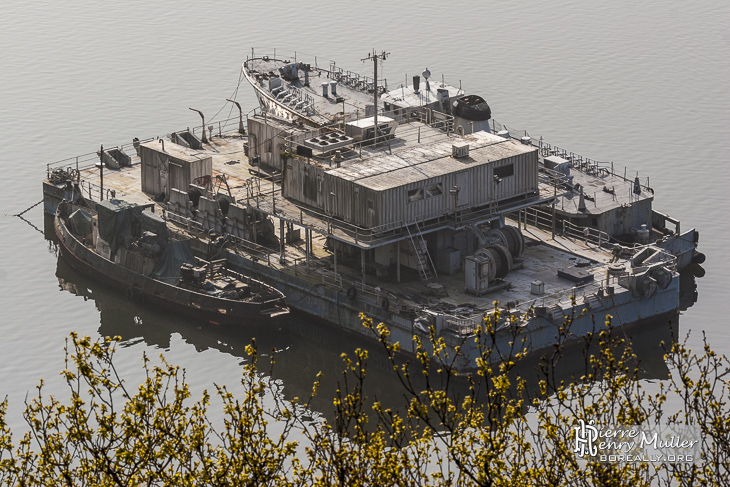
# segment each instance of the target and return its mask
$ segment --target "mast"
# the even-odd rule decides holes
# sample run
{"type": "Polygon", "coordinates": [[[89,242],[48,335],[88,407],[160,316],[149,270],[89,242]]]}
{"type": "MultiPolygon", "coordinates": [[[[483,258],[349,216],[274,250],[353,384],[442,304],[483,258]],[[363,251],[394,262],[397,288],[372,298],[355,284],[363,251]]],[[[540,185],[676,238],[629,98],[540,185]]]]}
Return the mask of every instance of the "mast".
{"type": "Polygon", "coordinates": [[[379,59],[384,61],[390,53],[383,51],[378,55],[373,49],[373,52],[368,54],[368,57],[361,59],[361,61],[372,60],[374,68],[374,91],[373,95],[374,109],[374,148],[377,144],[378,122],[378,83],[377,64],[379,59]]]}

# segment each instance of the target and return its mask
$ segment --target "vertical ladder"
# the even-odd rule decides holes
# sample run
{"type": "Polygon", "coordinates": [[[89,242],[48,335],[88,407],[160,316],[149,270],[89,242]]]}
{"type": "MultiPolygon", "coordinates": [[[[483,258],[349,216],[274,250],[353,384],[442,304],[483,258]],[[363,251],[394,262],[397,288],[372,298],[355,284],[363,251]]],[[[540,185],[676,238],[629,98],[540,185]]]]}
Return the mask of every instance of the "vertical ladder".
{"type": "Polygon", "coordinates": [[[424,284],[426,284],[432,279],[437,276],[434,266],[427,248],[427,245],[420,230],[417,223],[415,224],[417,232],[415,236],[410,232],[410,228],[406,226],[407,231],[412,245],[417,257],[419,268],[419,273],[424,284]]]}

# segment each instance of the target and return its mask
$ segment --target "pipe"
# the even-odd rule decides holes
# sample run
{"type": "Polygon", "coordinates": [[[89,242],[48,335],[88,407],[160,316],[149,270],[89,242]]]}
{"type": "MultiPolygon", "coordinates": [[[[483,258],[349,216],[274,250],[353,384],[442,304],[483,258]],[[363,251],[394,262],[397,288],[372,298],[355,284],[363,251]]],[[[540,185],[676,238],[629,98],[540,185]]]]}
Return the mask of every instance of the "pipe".
{"type": "Polygon", "coordinates": [[[245,134],[245,129],[243,124],[242,113],[242,109],[240,105],[237,101],[230,99],[226,99],[226,100],[235,104],[239,111],[239,133],[241,134],[245,134]]]}
{"type": "Polygon", "coordinates": [[[190,110],[195,111],[201,116],[202,122],[202,139],[201,139],[203,143],[208,143],[208,140],[206,136],[205,125],[205,119],[203,113],[199,110],[193,108],[189,108],[190,110]]]}

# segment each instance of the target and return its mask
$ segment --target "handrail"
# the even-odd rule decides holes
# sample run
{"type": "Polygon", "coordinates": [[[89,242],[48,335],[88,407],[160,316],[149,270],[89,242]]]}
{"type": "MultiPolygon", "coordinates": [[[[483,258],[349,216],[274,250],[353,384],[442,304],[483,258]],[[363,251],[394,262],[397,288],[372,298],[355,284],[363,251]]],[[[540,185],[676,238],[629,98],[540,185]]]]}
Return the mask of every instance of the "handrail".
{"type": "MultiPolygon", "coordinates": [[[[52,162],[46,164],[47,178],[49,178],[53,169],[67,167],[81,170],[93,167],[99,160],[98,152],[90,152],[79,155],[52,162]]],[[[239,117],[235,116],[215,122],[219,125],[219,137],[224,135],[223,129],[233,126],[238,130],[239,121],[239,117]]],[[[135,154],[134,146],[135,142],[130,142],[119,145],[108,147],[104,150],[117,149],[127,153],[135,154]]],[[[149,142],[162,137],[150,137],[138,141],[141,143],[149,142]]],[[[191,133],[202,130],[202,124],[191,127],[191,133]]],[[[172,132],[161,138],[169,140],[172,132]]],[[[213,124],[215,128],[214,120],[210,120],[207,125],[213,124]]]]}
{"type": "MultiPolygon", "coordinates": [[[[510,138],[521,140],[516,134],[525,134],[522,136],[530,139],[530,144],[540,150],[540,154],[544,157],[552,155],[557,155],[569,161],[574,169],[589,174],[600,174],[601,172],[615,176],[620,178],[627,182],[633,183],[635,181],[629,178],[630,174],[635,173],[639,178],[639,171],[635,171],[625,166],[613,162],[599,161],[585,157],[571,151],[550,144],[544,141],[543,137],[537,138],[529,135],[526,130],[518,130],[510,129],[506,126],[492,119],[492,129],[495,133],[499,131],[505,130],[509,132],[510,138]]],[[[653,193],[653,190],[649,184],[649,177],[646,177],[645,184],[640,181],[641,188],[653,193]]]]}
{"type": "MultiPolygon", "coordinates": [[[[561,218],[560,221],[560,226],[556,228],[564,236],[571,239],[584,240],[593,244],[598,247],[610,242],[610,235],[598,229],[576,225],[569,221],[561,218]]],[[[525,224],[530,224],[530,220],[534,221],[534,226],[552,228],[552,214],[534,207],[529,207],[525,209],[525,224]]]]}
{"type": "Polygon", "coordinates": [[[342,276],[338,273],[322,269],[318,271],[322,276],[322,284],[329,284],[335,286],[335,288],[340,290],[343,289],[342,280],[342,276]]]}
{"type": "MultiPolygon", "coordinates": [[[[304,62],[319,70],[326,71],[335,76],[336,80],[342,82],[350,82],[350,79],[356,77],[358,85],[362,85],[366,89],[374,84],[372,76],[361,75],[357,72],[344,69],[338,67],[336,61],[297,51],[284,50],[272,48],[252,47],[243,65],[245,69],[249,69],[249,62],[259,60],[269,61],[270,60],[277,61],[304,62]]],[[[387,78],[379,78],[378,85],[386,91],[388,91],[387,78]]]]}

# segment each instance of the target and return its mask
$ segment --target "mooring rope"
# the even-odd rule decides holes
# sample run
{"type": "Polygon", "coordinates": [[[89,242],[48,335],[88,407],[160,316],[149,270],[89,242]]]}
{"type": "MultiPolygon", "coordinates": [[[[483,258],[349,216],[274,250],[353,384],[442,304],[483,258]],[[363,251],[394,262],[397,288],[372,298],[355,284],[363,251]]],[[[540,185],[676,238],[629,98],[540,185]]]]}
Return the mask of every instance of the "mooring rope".
{"type": "Polygon", "coordinates": [[[17,214],[9,215],[3,215],[5,216],[9,216],[22,217],[22,215],[34,208],[45,201],[42,198],[40,201],[34,204],[23,211],[17,214]]]}

